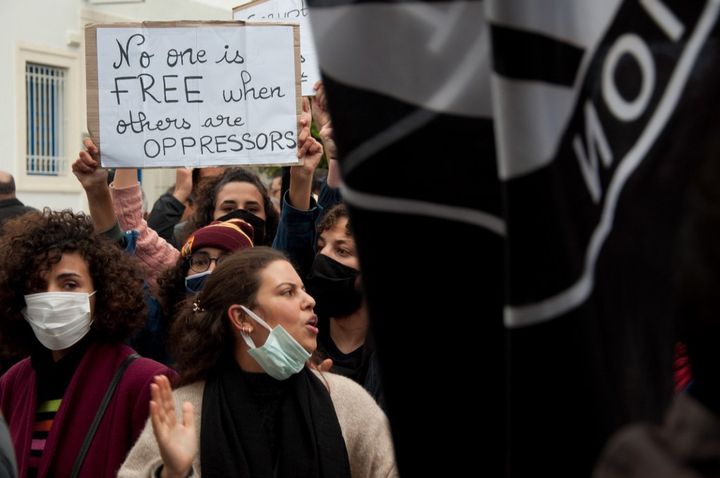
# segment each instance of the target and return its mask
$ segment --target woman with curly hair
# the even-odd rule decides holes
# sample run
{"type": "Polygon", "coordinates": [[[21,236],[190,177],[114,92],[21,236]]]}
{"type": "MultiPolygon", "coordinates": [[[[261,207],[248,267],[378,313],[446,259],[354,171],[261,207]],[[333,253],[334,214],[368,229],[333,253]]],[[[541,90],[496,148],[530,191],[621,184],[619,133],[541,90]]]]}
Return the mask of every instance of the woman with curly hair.
{"type": "Polygon", "coordinates": [[[176,376],[173,371],[154,361],[138,357],[122,342],[144,321],[145,311],[140,272],[126,255],[110,241],[95,234],[90,217],[68,211],[54,212],[46,209],[6,223],[0,246],[3,255],[0,270],[0,340],[2,346],[30,356],[16,364],[0,378],[0,408],[8,423],[16,452],[20,476],[76,476],[95,477],[114,476],[147,419],[150,384],[156,375],[176,376]]]}
{"type": "Polygon", "coordinates": [[[307,361],[317,344],[317,317],[312,310],[316,302],[305,291],[300,277],[282,253],[266,247],[238,250],[216,269],[190,307],[185,307],[171,329],[171,340],[181,374],[182,387],[172,392],[166,379],[159,377],[152,386],[150,408],[151,419],[119,472],[118,477],[180,476],[240,477],[391,477],[397,475],[391,439],[386,417],[370,396],[352,380],[333,374],[321,374],[307,368],[307,361]]]}

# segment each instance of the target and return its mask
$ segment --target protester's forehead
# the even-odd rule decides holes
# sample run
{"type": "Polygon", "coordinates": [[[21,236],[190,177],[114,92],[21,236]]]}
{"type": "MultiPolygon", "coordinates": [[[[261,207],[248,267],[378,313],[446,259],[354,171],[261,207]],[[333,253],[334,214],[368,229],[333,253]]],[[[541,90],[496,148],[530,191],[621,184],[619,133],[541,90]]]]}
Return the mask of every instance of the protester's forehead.
{"type": "Polygon", "coordinates": [[[347,231],[348,217],[340,217],[330,228],[326,229],[320,233],[320,236],[325,242],[334,241],[354,242],[354,237],[347,231]]]}
{"type": "Polygon", "coordinates": [[[218,192],[217,197],[218,203],[225,201],[232,200],[236,201],[239,199],[246,200],[247,197],[251,197],[255,200],[262,201],[262,195],[258,188],[252,183],[245,181],[233,181],[222,186],[218,192]]]}
{"type": "Polygon", "coordinates": [[[297,285],[302,283],[301,279],[292,265],[287,260],[275,260],[267,265],[261,272],[261,288],[275,288],[285,283],[289,283],[297,285]]]}
{"type": "Polygon", "coordinates": [[[79,276],[90,276],[89,268],[90,269],[87,259],[78,251],[69,251],[61,253],[59,261],[51,263],[41,272],[41,276],[46,280],[55,278],[53,277],[74,275],[79,276]]]}

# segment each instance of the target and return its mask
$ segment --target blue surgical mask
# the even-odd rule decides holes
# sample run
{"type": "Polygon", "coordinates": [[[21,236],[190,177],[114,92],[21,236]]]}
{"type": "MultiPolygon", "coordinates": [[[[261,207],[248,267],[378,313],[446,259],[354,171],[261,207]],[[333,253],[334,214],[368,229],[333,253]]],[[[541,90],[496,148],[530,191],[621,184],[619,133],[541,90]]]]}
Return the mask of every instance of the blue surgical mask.
{"type": "Polygon", "coordinates": [[[185,278],[186,292],[189,294],[196,294],[200,292],[203,288],[206,281],[208,277],[211,273],[211,271],[206,271],[201,273],[190,275],[185,278]]]}
{"type": "Polygon", "coordinates": [[[278,380],[284,380],[301,371],[311,355],[279,324],[273,329],[262,319],[249,309],[242,305],[240,306],[254,321],[271,331],[264,345],[257,348],[248,334],[241,332],[242,337],[250,349],[249,353],[267,374],[278,380]]]}

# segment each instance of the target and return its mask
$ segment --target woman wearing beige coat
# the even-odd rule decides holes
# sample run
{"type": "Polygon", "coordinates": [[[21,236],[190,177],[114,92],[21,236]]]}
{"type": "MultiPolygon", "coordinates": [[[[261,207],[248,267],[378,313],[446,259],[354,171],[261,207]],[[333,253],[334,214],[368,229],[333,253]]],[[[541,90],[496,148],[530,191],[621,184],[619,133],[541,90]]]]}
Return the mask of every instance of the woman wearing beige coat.
{"type": "Polygon", "coordinates": [[[301,280],[284,255],[269,248],[260,247],[237,252],[223,262],[210,277],[200,295],[180,314],[171,331],[171,341],[175,346],[182,387],[171,393],[169,381],[159,376],[152,386],[151,418],[119,472],[119,477],[185,477],[189,476],[286,477],[391,477],[397,474],[391,438],[386,418],[373,399],[356,383],[343,377],[311,371],[305,363],[316,347],[317,319],[313,311],[315,301],[305,291],[301,280]]]}

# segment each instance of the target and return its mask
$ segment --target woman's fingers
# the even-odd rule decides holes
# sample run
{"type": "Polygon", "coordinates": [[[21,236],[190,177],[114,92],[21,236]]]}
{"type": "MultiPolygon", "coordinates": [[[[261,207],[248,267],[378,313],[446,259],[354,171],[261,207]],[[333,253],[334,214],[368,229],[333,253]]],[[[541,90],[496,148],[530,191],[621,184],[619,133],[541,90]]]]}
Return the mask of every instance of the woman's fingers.
{"type": "Polygon", "coordinates": [[[193,405],[189,402],[183,402],[183,423],[186,428],[194,430],[195,425],[195,421],[194,410],[193,405]]]}

